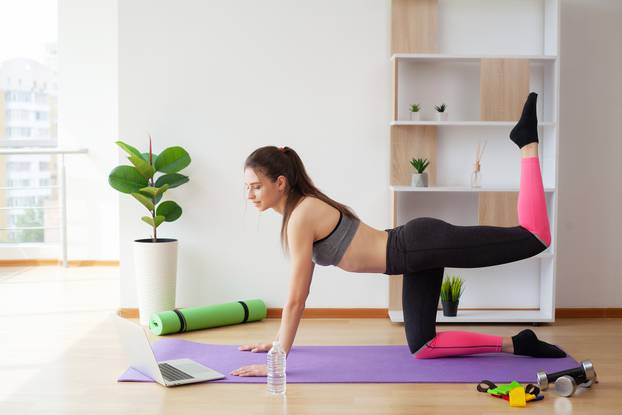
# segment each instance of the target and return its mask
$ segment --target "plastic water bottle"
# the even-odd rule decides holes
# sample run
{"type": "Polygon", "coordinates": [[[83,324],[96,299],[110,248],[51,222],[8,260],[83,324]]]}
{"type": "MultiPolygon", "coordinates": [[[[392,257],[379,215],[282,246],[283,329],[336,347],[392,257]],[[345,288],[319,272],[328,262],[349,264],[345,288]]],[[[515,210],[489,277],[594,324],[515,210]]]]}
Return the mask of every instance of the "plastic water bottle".
{"type": "Polygon", "coordinates": [[[274,341],[271,349],[267,355],[267,388],[269,393],[281,395],[286,393],[286,355],[278,341],[274,341]]]}

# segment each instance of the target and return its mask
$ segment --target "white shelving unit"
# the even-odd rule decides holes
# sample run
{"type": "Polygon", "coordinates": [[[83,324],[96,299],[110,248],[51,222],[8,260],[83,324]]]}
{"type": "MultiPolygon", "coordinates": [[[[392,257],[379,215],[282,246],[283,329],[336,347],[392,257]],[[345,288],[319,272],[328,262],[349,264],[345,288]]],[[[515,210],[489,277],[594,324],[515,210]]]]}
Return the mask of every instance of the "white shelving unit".
{"type": "MultiPolygon", "coordinates": [[[[538,323],[555,321],[555,297],[557,226],[559,60],[559,0],[439,0],[435,3],[437,24],[432,30],[436,37],[436,53],[405,53],[395,50],[392,56],[394,91],[392,130],[391,181],[390,187],[394,226],[399,226],[416,217],[436,217],[457,225],[478,225],[481,192],[518,192],[520,176],[520,152],[507,136],[517,120],[486,121],[481,119],[481,77],[483,61],[490,59],[527,60],[529,91],[538,92],[539,151],[552,237],[551,246],[539,255],[509,264],[475,269],[445,269],[445,275],[459,274],[466,282],[466,290],[461,300],[457,317],[444,317],[439,309],[437,322],[507,322],[538,323]],[[418,151],[432,151],[435,160],[433,182],[428,188],[411,187],[404,183],[404,164],[412,158],[425,157],[418,151]],[[482,188],[470,188],[470,175],[478,142],[483,143],[485,139],[488,143],[482,159],[482,188]],[[433,105],[447,103],[448,121],[436,121],[433,105]],[[408,143],[427,133],[433,128],[434,146],[408,143]],[[420,121],[410,121],[409,107],[414,102],[423,106],[420,121]],[[409,132],[411,128],[419,128],[416,133],[409,132]]],[[[389,316],[393,322],[402,322],[401,299],[401,276],[391,276],[389,286],[389,316]]]]}

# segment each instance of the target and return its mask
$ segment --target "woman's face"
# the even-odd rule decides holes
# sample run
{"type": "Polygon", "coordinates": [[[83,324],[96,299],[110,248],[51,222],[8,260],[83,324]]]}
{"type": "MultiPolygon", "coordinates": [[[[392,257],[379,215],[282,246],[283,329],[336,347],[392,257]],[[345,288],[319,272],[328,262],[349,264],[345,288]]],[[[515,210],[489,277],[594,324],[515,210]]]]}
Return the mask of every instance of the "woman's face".
{"type": "Polygon", "coordinates": [[[260,171],[256,171],[250,168],[246,168],[244,172],[247,197],[259,211],[264,211],[277,205],[284,193],[285,189],[285,180],[284,176],[279,176],[275,183],[271,180],[260,171]]]}

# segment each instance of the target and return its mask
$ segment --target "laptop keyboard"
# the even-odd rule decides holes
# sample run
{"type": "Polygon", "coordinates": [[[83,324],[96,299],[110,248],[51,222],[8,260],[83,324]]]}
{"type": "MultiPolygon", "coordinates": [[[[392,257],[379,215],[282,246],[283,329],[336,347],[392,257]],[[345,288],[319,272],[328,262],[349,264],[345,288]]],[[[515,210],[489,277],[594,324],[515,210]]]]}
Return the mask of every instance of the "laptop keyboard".
{"type": "Polygon", "coordinates": [[[159,366],[161,370],[163,377],[168,381],[175,381],[189,379],[194,379],[194,377],[166,363],[160,363],[159,366]]]}

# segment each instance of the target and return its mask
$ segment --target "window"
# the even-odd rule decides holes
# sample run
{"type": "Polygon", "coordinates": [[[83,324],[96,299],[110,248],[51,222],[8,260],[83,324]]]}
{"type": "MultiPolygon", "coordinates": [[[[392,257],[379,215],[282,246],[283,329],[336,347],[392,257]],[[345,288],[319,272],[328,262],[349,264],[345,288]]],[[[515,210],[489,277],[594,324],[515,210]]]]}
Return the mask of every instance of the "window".
{"type": "Polygon", "coordinates": [[[17,90],[17,91],[13,90],[15,91],[6,91],[5,94],[5,99],[7,102],[24,103],[32,102],[32,95],[30,92],[26,91],[21,91],[17,90]]]}
{"type": "Polygon", "coordinates": [[[37,104],[47,104],[48,102],[48,95],[44,93],[35,93],[35,99],[37,104]]]}
{"type": "MultiPolygon", "coordinates": [[[[0,7],[4,24],[0,24],[0,95],[0,118],[4,119],[0,128],[0,147],[55,147],[57,143],[57,110],[58,92],[56,50],[58,5],[56,0],[4,1],[0,7]]],[[[55,224],[58,220],[57,213],[27,208],[47,204],[57,205],[58,191],[47,188],[56,180],[50,174],[55,155],[13,154],[0,158],[0,185],[20,189],[0,192],[0,208],[4,208],[6,220],[17,226],[44,226],[48,218],[55,224]]],[[[51,237],[43,229],[0,232],[0,245],[9,242],[44,242],[51,237]]]]}
{"type": "Polygon", "coordinates": [[[7,121],[21,121],[28,120],[30,112],[26,110],[11,109],[7,109],[5,112],[7,121]]]}
{"type": "Polygon", "coordinates": [[[26,171],[30,170],[30,162],[20,161],[8,161],[7,164],[7,168],[8,170],[17,172],[26,171]]]}
{"type": "Polygon", "coordinates": [[[31,179],[8,179],[7,182],[7,187],[18,188],[30,187],[31,183],[31,179]]]}

